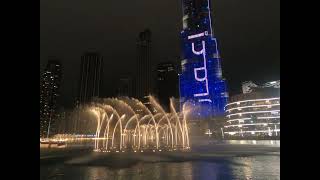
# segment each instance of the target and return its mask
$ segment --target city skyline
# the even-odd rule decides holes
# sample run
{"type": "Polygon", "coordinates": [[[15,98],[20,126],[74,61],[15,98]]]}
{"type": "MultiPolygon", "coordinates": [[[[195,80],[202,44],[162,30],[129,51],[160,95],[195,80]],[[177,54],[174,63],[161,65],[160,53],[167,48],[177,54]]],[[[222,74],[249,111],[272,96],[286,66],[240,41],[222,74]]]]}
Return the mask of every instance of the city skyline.
{"type": "MultiPolygon", "coordinates": [[[[55,0],[57,1],[40,1],[40,179],[47,180],[54,178],[63,179],[165,179],[280,179],[280,2],[276,0],[183,0],[175,1],[169,0],[109,1],[55,0]]],[[[25,101],[12,107],[18,112],[20,106],[24,107],[25,101]]],[[[22,85],[19,91],[30,89],[29,80],[27,85],[22,85]]],[[[20,79],[31,79],[22,75],[20,79]]],[[[14,83],[19,84],[25,82],[21,80],[14,83]]]]}
{"type": "MultiPolygon", "coordinates": [[[[69,7],[69,3],[57,2],[53,5],[48,2],[41,2],[41,43],[40,64],[43,71],[48,56],[54,55],[61,59],[65,72],[61,87],[61,98],[64,105],[71,104],[77,87],[76,82],[80,73],[78,68],[73,67],[80,67],[80,58],[83,53],[91,49],[95,49],[105,57],[105,63],[103,69],[113,69],[117,72],[134,74],[136,58],[136,50],[135,41],[136,35],[145,28],[150,28],[153,34],[153,47],[155,52],[152,64],[153,73],[156,69],[156,65],[169,57],[180,56],[180,40],[178,35],[182,27],[181,18],[181,7],[180,2],[170,2],[172,7],[166,10],[165,5],[169,1],[155,3],[142,2],[133,6],[134,12],[130,9],[125,9],[121,16],[105,5],[96,3],[89,6],[92,7],[99,6],[100,10],[107,13],[98,13],[93,11],[89,14],[82,11],[91,12],[90,8],[86,8],[84,2],[75,5],[73,14],[63,7],[69,7]],[[112,28],[107,25],[110,13],[114,14],[119,21],[112,24],[112,28]],[[55,13],[57,8],[61,9],[62,16],[71,18],[61,19],[55,13]],[[164,25],[159,25],[154,19],[165,20],[164,25]],[[58,24],[64,24],[64,27],[54,28],[58,24]],[[76,20],[68,25],[72,18],[76,20]],[[142,12],[138,9],[147,9],[142,12]],[[162,13],[165,8],[167,13],[162,13]],[[126,53],[121,53],[125,49],[126,53]],[[80,23],[77,20],[82,19],[80,23]],[[77,32],[72,34],[69,32],[77,32]]],[[[256,82],[260,81],[269,81],[279,79],[279,28],[279,3],[274,1],[251,2],[247,1],[238,2],[234,1],[227,2],[218,0],[212,1],[215,33],[219,41],[220,52],[222,59],[223,74],[227,81],[229,89],[231,95],[241,91],[239,87],[242,81],[252,80],[256,82]]],[[[116,95],[116,89],[108,88],[108,84],[113,84],[119,79],[120,73],[105,73],[101,96],[107,97],[116,95]]],[[[115,9],[120,6],[115,2],[110,2],[115,9]]]]}

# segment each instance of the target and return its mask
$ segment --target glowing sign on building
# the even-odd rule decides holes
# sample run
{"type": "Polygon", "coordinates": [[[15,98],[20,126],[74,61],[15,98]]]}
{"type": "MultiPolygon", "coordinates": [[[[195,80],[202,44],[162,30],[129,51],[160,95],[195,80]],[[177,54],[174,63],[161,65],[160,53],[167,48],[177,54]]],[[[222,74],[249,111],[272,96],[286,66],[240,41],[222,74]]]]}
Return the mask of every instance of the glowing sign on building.
{"type": "MultiPolygon", "coordinates": [[[[192,50],[193,54],[198,55],[202,55],[203,57],[203,67],[194,68],[194,72],[195,80],[200,82],[204,82],[205,84],[205,92],[201,93],[198,93],[194,94],[194,97],[205,97],[200,99],[199,98],[199,102],[207,101],[208,102],[212,102],[211,99],[207,98],[208,94],[209,96],[208,83],[207,75],[206,60],[206,54],[205,45],[205,41],[201,41],[202,47],[203,48],[199,51],[196,51],[194,46],[194,42],[192,42],[192,50]],[[200,73],[197,72],[199,71],[203,71],[204,72],[204,76],[205,77],[201,78],[198,77],[200,73]]],[[[200,37],[203,36],[204,33],[200,33],[201,36],[197,35],[196,37],[200,37]]],[[[190,39],[190,36],[187,38],[190,39]]]]}

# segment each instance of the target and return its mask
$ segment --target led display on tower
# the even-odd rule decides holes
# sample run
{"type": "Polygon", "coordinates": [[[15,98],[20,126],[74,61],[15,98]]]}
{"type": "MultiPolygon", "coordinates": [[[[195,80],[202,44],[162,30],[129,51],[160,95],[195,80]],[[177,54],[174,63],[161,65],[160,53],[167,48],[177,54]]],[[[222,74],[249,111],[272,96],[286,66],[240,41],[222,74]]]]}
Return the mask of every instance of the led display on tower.
{"type": "Polygon", "coordinates": [[[211,19],[210,0],[183,0],[183,29],[181,33],[183,56],[183,58],[181,62],[182,70],[180,77],[180,97],[181,105],[189,101],[194,106],[198,107],[196,111],[193,111],[193,115],[200,117],[198,118],[219,116],[224,115],[225,111],[224,107],[227,103],[228,99],[228,95],[226,87],[226,83],[222,76],[219,52],[216,39],[213,32],[211,19]]]}

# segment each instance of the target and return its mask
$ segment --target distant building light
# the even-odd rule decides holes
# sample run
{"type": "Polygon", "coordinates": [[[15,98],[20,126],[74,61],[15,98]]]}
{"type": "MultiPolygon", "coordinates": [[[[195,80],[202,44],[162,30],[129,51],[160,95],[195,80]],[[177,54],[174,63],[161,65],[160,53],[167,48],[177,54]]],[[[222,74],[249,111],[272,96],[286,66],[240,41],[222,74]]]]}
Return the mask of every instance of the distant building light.
{"type": "Polygon", "coordinates": [[[227,115],[227,117],[233,116],[239,114],[241,116],[243,114],[251,114],[266,113],[277,114],[281,111],[279,110],[272,110],[270,111],[253,111],[249,112],[237,113],[227,115]]]}
{"type": "Polygon", "coordinates": [[[239,107],[227,109],[226,111],[230,111],[235,109],[239,109],[237,110],[241,109],[240,110],[245,108],[260,107],[264,107],[268,106],[266,107],[271,108],[273,106],[280,106],[280,104],[279,103],[275,104],[265,105],[256,105],[255,103],[253,104],[251,105],[253,106],[242,106],[240,109],[239,107]]]}

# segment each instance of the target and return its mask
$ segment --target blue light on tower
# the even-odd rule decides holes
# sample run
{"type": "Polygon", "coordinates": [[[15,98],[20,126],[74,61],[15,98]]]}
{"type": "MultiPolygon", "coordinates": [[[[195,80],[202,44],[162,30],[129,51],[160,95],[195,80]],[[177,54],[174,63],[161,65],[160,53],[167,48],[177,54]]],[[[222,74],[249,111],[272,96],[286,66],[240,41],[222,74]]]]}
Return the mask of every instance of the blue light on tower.
{"type": "Polygon", "coordinates": [[[182,70],[180,77],[180,91],[181,105],[183,106],[184,103],[189,102],[196,107],[192,114],[200,118],[204,118],[224,115],[225,110],[224,108],[228,100],[228,95],[225,81],[222,77],[220,58],[217,46],[217,41],[213,34],[210,10],[210,0],[183,0],[183,30],[181,34],[183,54],[183,58],[181,62],[182,70]]]}

